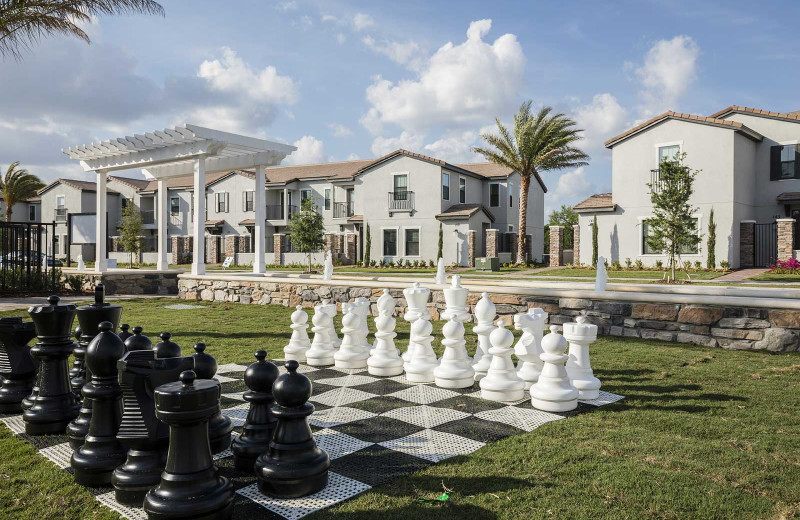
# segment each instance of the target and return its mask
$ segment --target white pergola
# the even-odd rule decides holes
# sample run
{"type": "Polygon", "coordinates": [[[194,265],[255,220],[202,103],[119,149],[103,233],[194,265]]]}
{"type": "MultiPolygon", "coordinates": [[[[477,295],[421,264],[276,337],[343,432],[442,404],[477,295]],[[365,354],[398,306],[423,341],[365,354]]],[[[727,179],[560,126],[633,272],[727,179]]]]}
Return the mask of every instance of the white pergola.
{"type": "Polygon", "coordinates": [[[84,170],[97,174],[96,221],[96,253],[95,272],[107,271],[107,208],[107,174],[113,171],[140,168],[158,180],[157,220],[158,224],[158,251],[157,270],[167,270],[168,198],[166,178],[194,174],[194,196],[192,274],[205,274],[205,178],[207,173],[225,172],[240,169],[255,169],[254,207],[255,213],[253,273],[265,273],[265,168],[279,164],[288,155],[297,149],[293,146],[187,124],[178,127],[63,149],[63,153],[79,161],[84,170]]]}

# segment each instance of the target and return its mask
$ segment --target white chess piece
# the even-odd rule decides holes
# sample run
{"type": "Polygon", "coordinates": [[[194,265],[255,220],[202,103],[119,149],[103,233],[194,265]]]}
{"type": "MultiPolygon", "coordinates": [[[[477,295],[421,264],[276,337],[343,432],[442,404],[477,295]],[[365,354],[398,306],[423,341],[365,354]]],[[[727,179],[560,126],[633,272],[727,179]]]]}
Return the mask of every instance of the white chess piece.
{"type": "Polygon", "coordinates": [[[330,251],[328,251],[325,256],[324,264],[323,269],[323,280],[331,280],[333,275],[333,266],[332,255],[330,251]]]}
{"type": "Polygon", "coordinates": [[[341,347],[334,353],[335,367],[349,369],[366,368],[369,354],[363,347],[361,343],[361,331],[359,315],[355,311],[355,307],[351,305],[349,313],[345,314],[342,320],[343,328],[342,326],[343,337],[341,347]]]}
{"type": "Polygon", "coordinates": [[[580,316],[576,318],[576,323],[564,323],[564,337],[569,343],[569,358],[566,364],[566,370],[572,385],[578,389],[579,399],[584,400],[598,399],[601,382],[593,374],[590,362],[590,346],[597,338],[597,326],[586,322],[586,317],[580,316]]]}
{"type": "Polygon", "coordinates": [[[529,390],[532,384],[536,383],[541,372],[543,364],[540,358],[541,352],[541,342],[548,315],[542,308],[530,308],[527,313],[514,315],[514,321],[515,329],[524,332],[515,346],[514,351],[518,359],[517,370],[518,375],[525,383],[525,390],[529,390]]]}
{"type": "MultiPolygon", "coordinates": [[[[429,320],[431,317],[426,305],[430,295],[430,290],[420,286],[419,282],[415,282],[412,287],[404,289],[403,292],[406,303],[407,310],[403,317],[405,321],[410,322],[413,328],[414,322],[420,319],[429,320]]],[[[410,362],[415,346],[412,335],[407,350],[401,355],[405,363],[410,362]]]]}
{"type": "Polygon", "coordinates": [[[467,354],[465,346],[466,342],[464,338],[465,330],[463,324],[453,317],[444,325],[442,332],[445,338],[441,343],[446,347],[439,364],[434,370],[435,382],[436,386],[444,388],[467,388],[474,385],[474,372],[467,354]]]}
{"type": "Polygon", "coordinates": [[[465,322],[469,320],[470,316],[467,305],[468,289],[461,286],[459,275],[453,275],[451,279],[451,286],[443,289],[446,305],[446,309],[442,312],[441,317],[444,320],[454,319],[461,322],[465,322]]]}
{"type": "Polygon", "coordinates": [[[541,356],[544,366],[537,382],[530,389],[532,405],[537,409],[550,412],[564,412],[574,410],[577,406],[578,391],[570,382],[565,366],[569,356],[564,353],[567,347],[567,340],[558,331],[558,326],[552,325],[549,333],[543,339],[541,345],[544,352],[541,356]]]}
{"type": "Polygon", "coordinates": [[[368,355],[373,346],[367,340],[369,333],[368,317],[370,312],[371,303],[367,298],[361,297],[357,297],[352,305],[353,312],[359,317],[358,326],[358,336],[361,346],[368,355]]]}
{"type": "Polygon", "coordinates": [[[444,259],[439,257],[437,264],[437,271],[434,282],[439,285],[447,285],[447,277],[445,269],[444,259]]]}
{"type": "Polygon", "coordinates": [[[392,317],[395,306],[395,300],[391,296],[388,289],[384,289],[383,295],[378,300],[377,304],[379,315],[375,320],[376,329],[374,345],[367,362],[369,374],[377,376],[395,376],[403,373],[403,361],[394,345],[394,339],[397,335],[394,330],[396,325],[396,320],[392,317]]]}
{"type": "Polygon", "coordinates": [[[480,381],[487,373],[493,357],[488,353],[491,346],[489,339],[489,334],[495,329],[493,322],[496,315],[496,308],[493,302],[488,298],[488,293],[484,292],[476,305],[474,314],[477,324],[472,330],[478,337],[478,342],[475,354],[473,360],[473,368],[475,372],[475,381],[480,381]]]}
{"type": "Polygon", "coordinates": [[[84,271],[86,268],[82,255],[78,255],[77,260],[77,269],[80,271],[84,271]]]}
{"type": "Polygon", "coordinates": [[[604,257],[599,257],[597,264],[596,276],[595,285],[595,291],[600,292],[605,291],[607,286],[608,278],[607,270],[606,270],[604,257]]]}
{"type": "Polygon", "coordinates": [[[511,347],[514,341],[513,334],[505,328],[505,320],[499,320],[496,328],[490,334],[491,347],[489,351],[491,358],[491,363],[486,376],[481,379],[479,383],[481,390],[481,397],[488,400],[504,402],[511,402],[520,400],[524,398],[524,383],[518,376],[511,357],[512,351],[511,347]]]}
{"type": "Polygon", "coordinates": [[[332,326],[332,318],[324,308],[326,301],[314,307],[315,311],[312,320],[313,325],[312,330],[314,334],[310,349],[306,353],[306,361],[309,366],[329,366],[334,364],[334,360],[333,356],[335,350],[328,336],[328,331],[332,326]]]}
{"type": "Polygon", "coordinates": [[[334,350],[338,350],[341,344],[341,339],[339,338],[335,328],[334,319],[337,314],[337,304],[323,299],[322,304],[323,311],[331,318],[329,322],[327,333],[334,350]]]}
{"type": "Polygon", "coordinates": [[[418,383],[430,383],[435,381],[434,370],[438,365],[438,361],[431,345],[433,340],[431,323],[425,319],[418,319],[411,325],[411,341],[415,346],[412,356],[410,361],[404,364],[404,369],[406,373],[406,379],[411,382],[418,383]]]}
{"type": "Polygon", "coordinates": [[[295,360],[303,363],[306,359],[306,353],[311,346],[310,340],[307,333],[308,323],[308,316],[306,312],[302,310],[302,306],[298,305],[291,316],[292,323],[291,327],[293,331],[289,342],[284,348],[285,360],[295,360]]]}

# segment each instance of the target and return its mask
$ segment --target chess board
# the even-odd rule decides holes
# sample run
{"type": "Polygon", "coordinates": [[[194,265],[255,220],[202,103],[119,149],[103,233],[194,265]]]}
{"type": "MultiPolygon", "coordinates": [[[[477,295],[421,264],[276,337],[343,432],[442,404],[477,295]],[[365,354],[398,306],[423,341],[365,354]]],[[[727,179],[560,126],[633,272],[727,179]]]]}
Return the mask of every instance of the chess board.
{"type": "MultiPolygon", "coordinates": [[[[549,413],[533,409],[529,397],[519,402],[499,403],[481,399],[478,385],[465,389],[452,390],[439,388],[432,384],[412,384],[402,376],[383,378],[372,376],[364,369],[315,368],[302,364],[299,370],[312,380],[315,411],[309,420],[317,442],[330,456],[329,486],[314,495],[296,499],[276,499],[259,494],[253,473],[235,471],[230,449],[213,456],[221,474],[233,482],[236,492],[233,518],[237,520],[270,519],[294,520],[349,499],[372,488],[452,457],[472,453],[487,444],[505,437],[531,431],[549,422],[560,420],[621,400],[623,396],[601,391],[599,399],[579,402],[577,410],[565,413],[549,413]]],[[[237,435],[246,418],[248,405],[243,399],[245,365],[230,364],[219,366],[216,378],[221,384],[223,413],[232,419],[237,435]]],[[[16,436],[34,445],[41,454],[63,470],[71,472],[70,463],[71,450],[65,436],[30,436],[25,433],[21,415],[10,415],[0,419],[16,436]]],[[[103,504],[130,520],[145,520],[147,516],[142,509],[123,506],[115,501],[113,489],[109,488],[88,489],[103,504]]]]}

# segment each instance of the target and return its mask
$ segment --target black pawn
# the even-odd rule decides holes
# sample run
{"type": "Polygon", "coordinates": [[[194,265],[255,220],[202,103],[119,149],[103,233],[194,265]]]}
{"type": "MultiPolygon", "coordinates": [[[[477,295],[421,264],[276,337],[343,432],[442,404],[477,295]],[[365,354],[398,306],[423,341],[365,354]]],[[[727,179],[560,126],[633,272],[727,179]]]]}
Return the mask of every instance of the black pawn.
{"type": "Polygon", "coordinates": [[[39,362],[31,356],[28,344],[36,335],[35,326],[32,322],[23,322],[21,317],[0,318],[0,380],[3,384],[0,388],[0,413],[18,413],[22,411],[22,401],[30,396],[34,388],[39,362]]]}
{"type": "Polygon", "coordinates": [[[298,361],[290,360],[285,365],[288,372],[278,377],[273,387],[273,393],[277,406],[273,409],[278,421],[273,439],[267,451],[258,457],[255,464],[255,471],[259,490],[266,495],[283,498],[294,498],[309,495],[321,490],[327,486],[330,461],[328,454],[317,446],[306,418],[314,412],[314,406],[307,401],[312,396],[312,386],[310,380],[305,376],[296,372],[299,366],[298,361]]]}
{"type": "Polygon", "coordinates": [[[114,469],[125,462],[127,451],[116,438],[120,426],[122,410],[121,403],[122,392],[118,380],[118,362],[126,352],[123,343],[113,331],[113,323],[105,321],[99,325],[100,332],[90,344],[86,354],[87,367],[91,374],[91,378],[82,389],[83,396],[92,400],[93,408],[89,430],[84,442],[72,455],[71,462],[76,482],[86,486],[95,487],[110,485],[114,469]]]}
{"type": "Polygon", "coordinates": [[[28,311],[34,321],[39,341],[31,349],[31,353],[40,363],[37,389],[32,396],[32,405],[23,412],[26,433],[30,435],[63,434],[69,422],[77,416],[80,406],[69,384],[67,360],[74,347],[70,334],[76,311],[75,305],[59,305],[60,298],[56,296],[49,296],[47,305],[31,307],[28,311]]]}
{"type": "Polygon", "coordinates": [[[73,332],[73,336],[75,339],[75,346],[73,350],[73,364],[69,371],[70,383],[79,399],[80,399],[80,389],[85,381],[85,373],[84,360],[85,350],[80,350],[80,340],[82,333],[80,326],[76,326],[73,332]],[[77,354],[75,353],[79,350],[81,351],[77,354]],[[81,381],[77,381],[80,377],[81,381]]]}
{"type": "MultiPolygon", "coordinates": [[[[229,448],[231,441],[231,433],[233,430],[233,425],[230,419],[222,414],[220,411],[209,420],[209,436],[212,454],[219,453],[229,448]]],[[[192,356],[194,360],[194,371],[199,379],[213,379],[216,374],[218,365],[214,357],[205,352],[206,347],[206,343],[198,343],[194,345],[195,354],[192,356]]]]}
{"type": "Polygon", "coordinates": [[[155,389],[156,416],[170,427],[169,445],[166,465],[159,484],[146,493],[143,506],[149,520],[195,519],[200,520],[229,520],[233,511],[234,488],[229,480],[219,475],[218,469],[213,465],[212,456],[209,446],[207,421],[219,411],[220,384],[214,380],[196,379],[196,373],[190,370],[180,374],[180,382],[165,384],[155,389]]]}
{"type": "Polygon", "coordinates": [[[256,458],[267,450],[272,439],[277,420],[272,413],[274,398],[272,394],[272,387],[279,374],[278,368],[271,362],[266,361],[267,352],[259,349],[255,354],[257,362],[251,364],[247,369],[244,376],[244,381],[248,389],[244,394],[244,400],[250,403],[247,418],[240,435],[232,441],[231,448],[234,458],[234,464],[237,469],[244,472],[252,473],[256,458]]]}
{"type": "Polygon", "coordinates": [[[132,330],[133,332],[130,337],[125,340],[124,343],[127,351],[152,350],[152,342],[148,337],[142,334],[143,330],[141,326],[135,326],[132,330]]]}
{"type": "Polygon", "coordinates": [[[162,341],[156,344],[152,349],[155,350],[157,358],[164,358],[181,357],[181,349],[179,345],[171,340],[171,333],[167,332],[162,332],[159,336],[162,341]]]}
{"type": "Polygon", "coordinates": [[[127,339],[133,335],[130,331],[130,325],[126,323],[120,325],[120,331],[118,335],[123,342],[124,343],[127,339]]]}

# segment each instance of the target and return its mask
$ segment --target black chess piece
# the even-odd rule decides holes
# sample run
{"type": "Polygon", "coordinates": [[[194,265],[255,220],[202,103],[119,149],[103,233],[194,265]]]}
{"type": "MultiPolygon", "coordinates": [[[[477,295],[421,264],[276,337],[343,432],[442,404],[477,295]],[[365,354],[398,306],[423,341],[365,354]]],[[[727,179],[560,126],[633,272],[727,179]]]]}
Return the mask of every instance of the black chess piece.
{"type": "Polygon", "coordinates": [[[128,450],[127,458],[124,464],[115,469],[112,478],[116,501],[131,506],[141,506],[147,491],[158,484],[165,465],[169,438],[169,429],[167,425],[156,418],[154,395],[154,389],[163,384],[178,381],[181,372],[192,369],[193,361],[191,357],[156,359],[153,349],[128,351],[119,362],[118,367],[120,384],[123,398],[123,409],[121,425],[116,437],[128,450]]]}
{"type": "Polygon", "coordinates": [[[278,368],[271,362],[266,361],[267,352],[259,349],[255,354],[257,361],[248,367],[244,376],[244,381],[248,389],[243,396],[245,400],[250,403],[247,418],[240,435],[232,441],[231,448],[234,458],[234,464],[237,469],[244,472],[252,473],[256,459],[269,448],[277,422],[272,410],[274,399],[272,392],[273,385],[279,374],[278,368]]]}
{"type": "Polygon", "coordinates": [[[0,379],[2,383],[0,390],[0,413],[18,413],[22,411],[22,401],[32,394],[35,383],[39,361],[31,356],[28,344],[36,335],[35,325],[31,322],[23,322],[21,317],[0,318],[0,379]]]}
{"type": "Polygon", "coordinates": [[[229,480],[219,475],[218,470],[213,464],[208,437],[208,419],[219,412],[219,384],[216,380],[196,379],[196,373],[190,370],[181,373],[179,382],[165,384],[155,389],[156,417],[169,425],[170,430],[167,462],[159,484],[147,492],[143,505],[149,520],[227,520],[232,517],[234,490],[229,480]]]}
{"type": "Polygon", "coordinates": [[[73,351],[73,361],[72,366],[69,371],[70,384],[79,400],[81,399],[80,388],[85,382],[84,360],[85,350],[80,345],[80,339],[83,334],[79,325],[74,328],[73,335],[75,339],[75,345],[73,351]],[[81,349],[79,355],[75,355],[75,351],[81,349]],[[73,385],[73,379],[75,382],[73,385]]]}
{"type": "Polygon", "coordinates": [[[90,426],[84,442],[72,455],[71,462],[76,482],[85,486],[98,487],[111,484],[112,475],[115,468],[126,461],[127,450],[116,438],[120,426],[122,409],[121,404],[122,393],[118,380],[118,362],[125,353],[124,344],[114,332],[112,322],[105,321],[99,324],[100,333],[89,344],[86,354],[86,362],[91,378],[81,390],[84,397],[92,400],[92,412],[90,426]]]}
{"type": "Polygon", "coordinates": [[[69,384],[67,360],[74,347],[70,334],[76,311],[75,305],[59,305],[60,298],[56,295],[48,297],[48,305],[34,306],[28,311],[35,324],[38,340],[31,350],[32,356],[40,361],[39,374],[37,382],[38,391],[33,392],[32,405],[23,412],[26,433],[30,435],[63,434],[69,422],[77,416],[80,406],[69,384]]]}
{"type": "Polygon", "coordinates": [[[127,351],[146,350],[152,350],[152,343],[150,339],[142,333],[143,329],[139,326],[135,326],[132,330],[133,332],[131,336],[124,341],[125,346],[127,351]]]}
{"type": "Polygon", "coordinates": [[[283,498],[294,498],[309,495],[321,490],[327,486],[330,461],[328,454],[317,446],[306,418],[313,413],[314,407],[308,400],[312,394],[312,385],[307,377],[297,372],[299,365],[297,361],[291,359],[285,365],[288,372],[278,377],[273,386],[273,394],[277,405],[273,410],[278,422],[268,450],[260,455],[256,461],[255,466],[258,488],[263,494],[283,498]]]}
{"type": "Polygon", "coordinates": [[[127,339],[133,335],[130,331],[130,325],[126,323],[124,323],[120,325],[120,331],[118,335],[123,342],[124,343],[127,339]]]}
{"type": "Polygon", "coordinates": [[[181,357],[181,347],[170,339],[172,334],[168,332],[162,332],[159,336],[162,341],[156,344],[153,349],[156,353],[156,358],[164,358],[181,357]]]}
{"type": "Polygon", "coordinates": [[[77,450],[83,443],[90,427],[93,405],[92,400],[81,393],[81,388],[91,377],[91,373],[85,362],[86,351],[90,343],[99,334],[99,324],[107,321],[112,323],[112,333],[116,328],[122,314],[122,306],[104,303],[104,284],[96,284],[95,289],[95,303],[77,308],[77,318],[80,325],[81,335],[78,341],[78,346],[74,351],[76,362],[80,356],[79,376],[72,379],[71,384],[74,391],[82,397],[79,415],[67,428],[69,443],[73,450],[77,450]]]}
{"type": "MultiPolygon", "coordinates": [[[[209,435],[211,450],[214,454],[219,453],[229,448],[231,441],[231,433],[233,430],[233,425],[230,419],[222,414],[220,411],[209,420],[209,435]]],[[[214,357],[205,352],[206,348],[206,343],[197,343],[194,347],[195,352],[192,356],[194,360],[194,372],[199,379],[213,379],[216,374],[218,365],[214,357]]]]}

